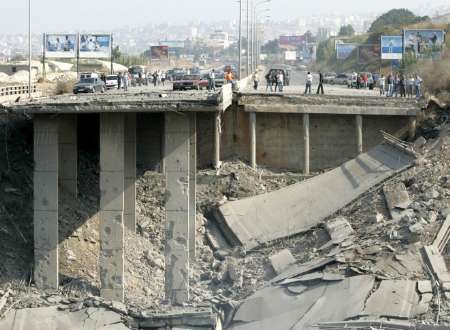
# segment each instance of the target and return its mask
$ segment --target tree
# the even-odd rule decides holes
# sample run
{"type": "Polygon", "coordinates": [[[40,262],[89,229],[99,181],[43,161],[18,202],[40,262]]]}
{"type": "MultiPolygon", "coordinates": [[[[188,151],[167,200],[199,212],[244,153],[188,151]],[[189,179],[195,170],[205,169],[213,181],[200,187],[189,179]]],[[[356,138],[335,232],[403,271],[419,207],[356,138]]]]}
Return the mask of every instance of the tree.
{"type": "Polygon", "coordinates": [[[113,61],[117,59],[121,58],[122,54],[120,50],[119,46],[115,46],[112,51],[112,55],[113,61]]]}
{"type": "Polygon", "coordinates": [[[265,44],[262,47],[262,53],[271,54],[277,54],[281,52],[281,48],[280,50],[278,39],[274,39],[274,40],[269,41],[265,44]]]}
{"type": "Polygon", "coordinates": [[[349,25],[345,25],[341,26],[338,36],[341,37],[350,37],[355,35],[355,31],[352,25],[348,24],[349,25]]]}
{"type": "Polygon", "coordinates": [[[417,24],[418,23],[429,20],[429,16],[417,16],[409,10],[405,9],[394,9],[377,18],[372,24],[368,32],[371,33],[378,33],[382,32],[387,28],[401,28],[407,25],[417,24]]]}

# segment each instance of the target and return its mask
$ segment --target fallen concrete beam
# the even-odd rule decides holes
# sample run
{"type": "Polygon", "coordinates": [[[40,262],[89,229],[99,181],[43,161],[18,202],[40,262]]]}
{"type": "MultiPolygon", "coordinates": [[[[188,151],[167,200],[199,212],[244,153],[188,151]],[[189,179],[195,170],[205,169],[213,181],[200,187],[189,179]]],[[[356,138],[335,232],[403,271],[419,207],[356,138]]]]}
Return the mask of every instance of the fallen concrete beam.
{"type": "Polygon", "coordinates": [[[438,233],[433,243],[433,245],[437,248],[440,253],[444,253],[443,252],[448,243],[450,239],[450,215],[448,216],[447,216],[445,221],[438,233]]]}
{"type": "Polygon", "coordinates": [[[230,242],[237,242],[248,249],[252,249],[262,244],[278,239],[294,235],[309,230],[364,193],[369,189],[412,165],[414,157],[390,145],[382,144],[335,169],[306,181],[266,194],[228,203],[215,210],[215,216],[227,235],[231,231],[234,237],[229,237],[230,242]]]}

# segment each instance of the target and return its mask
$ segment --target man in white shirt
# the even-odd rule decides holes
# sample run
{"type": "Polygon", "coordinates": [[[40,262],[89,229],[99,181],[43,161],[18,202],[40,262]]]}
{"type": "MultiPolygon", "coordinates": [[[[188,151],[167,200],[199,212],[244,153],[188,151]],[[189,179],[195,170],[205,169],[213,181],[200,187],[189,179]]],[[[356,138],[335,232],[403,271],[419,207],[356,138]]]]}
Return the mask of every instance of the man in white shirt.
{"type": "Polygon", "coordinates": [[[313,80],[313,77],[311,73],[312,72],[308,72],[306,76],[306,80],[305,95],[309,93],[310,95],[311,93],[312,84],[313,80]]]}

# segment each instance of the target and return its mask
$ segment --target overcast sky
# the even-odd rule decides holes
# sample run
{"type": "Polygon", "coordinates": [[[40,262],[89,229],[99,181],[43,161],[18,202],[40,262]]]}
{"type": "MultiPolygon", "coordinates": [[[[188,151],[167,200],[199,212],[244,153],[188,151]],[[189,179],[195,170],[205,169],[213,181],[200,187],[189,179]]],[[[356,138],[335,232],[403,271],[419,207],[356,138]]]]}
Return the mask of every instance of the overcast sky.
{"type": "MultiPolygon", "coordinates": [[[[77,0],[32,0],[32,21],[33,31],[37,33],[48,32],[64,32],[90,30],[101,32],[118,27],[151,23],[169,22],[173,24],[177,22],[184,23],[194,20],[213,21],[226,19],[233,20],[238,14],[238,0],[77,0]]],[[[416,8],[424,5],[428,2],[434,6],[441,4],[448,4],[449,0],[327,0],[312,1],[302,0],[272,0],[268,6],[271,10],[270,14],[273,20],[282,20],[320,13],[339,13],[383,12],[396,7],[416,8]]],[[[0,0],[0,33],[27,33],[27,16],[28,0],[0,0]]]]}

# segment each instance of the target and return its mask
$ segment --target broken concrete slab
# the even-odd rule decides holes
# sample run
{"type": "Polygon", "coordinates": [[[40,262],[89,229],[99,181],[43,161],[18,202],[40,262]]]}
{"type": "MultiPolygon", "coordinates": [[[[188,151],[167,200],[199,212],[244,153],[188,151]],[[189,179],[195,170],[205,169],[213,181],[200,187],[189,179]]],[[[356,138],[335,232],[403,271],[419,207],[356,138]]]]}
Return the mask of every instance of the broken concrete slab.
{"type": "Polygon", "coordinates": [[[433,291],[431,281],[426,280],[422,280],[417,282],[417,288],[420,294],[428,293],[432,293],[433,291]]]}
{"type": "Polygon", "coordinates": [[[438,249],[440,253],[442,253],[447,245],[450,239],[450,215],[448,215],[444,223],[441,227],[433,243],[433,247],[434,246],[438,249]]]}
{"type": "Polygon", "coordinates": [[[59,311],[55,305],[51,307],[35,308],[31,308],[16,310],[11,312],[6,319],[0,321],[0,329],[5,330],[17,330],[40,329],[63,330],[73,329],[88,330],[125,330],[130,328],[124,325],[119,314],[102,308],[90,308],[81,310],[77,312],[59,311]]]}
{"type": "Polygon", "coordinates": [[[193,327],[203,327],[207,329],[216,329],[217,324],[220,324],[220,320],[218,316],[211,307],[200,307],[196,308],[188,307],[181,308],[174,308],[169,312],[160,312],[160,313],[152,311],[147,312],[145,311],[141,313],[141,316],[138,321],[139,325],[139,328],[158,328],[169,328],[178,327],[184,329],[189,329],[193,327]]]}
{"type": "Polygon", "coordinates": [[[335,169],[300,183],[269,193],[224,204],[215,210],[215,217],[226,233],[228,229],[234,235],[228,240],[242,244],[248,251],[267,242],[301,233],[315,226],[357,198],[369,189],[397,173],[411,166],[414,158],[413,156],[391,145],[384,144],[378,146],[335,169]]]}
{"type": "Polygon", "coordinates": [[[436,246],[432,245],[433,246],[427,246],[423,247],[423,254],[425,261],[430,267],[430,268],[433,273],[437,278],[442,286],[443,286],[450,281],[450,275],[447,268],[445,260],[436,246]]]}
{"type": "Polygon", "coordinates": [[[269,259],[274,270],[277,275],[281,273],[288,268],[288,267],[296,262],[296,260],[288,249],[285,249],[269,257],[269,259]]]}
{"type": "Polygon", "coordinates": [[[380,283],[379,288],[371,295],[367,301],[363,312],[360,316],[389,317],[404,319],[408,319],[413,318],[416,314],[416,307],[419,303],[419,296],[416,291],[417,282],[409,280],[385,280],[380,283]]]}
{"type": "Polygon", "coordinates": [[[339,282],[324,282],[307,290],[298,295],[293,295],[281,287],[266,287],[251,296],[240,306],[235,315],[230,329],[243,329],[247,330],[274,329],[280,330],[289,329],[308,329],[319,322],[335,320],[344,320],[358,315],[364,309],[364,302],[372,289],[374,284],[374,278],[370,276],[354,276],[339,282]]]}
{"type": "Polygon", "coordinates": [[[335,262],[335,258],[331,257],[327,257],[329,258],[325,258],[314,260],[312,260],[302,264],[294,265],[288,268],[282,273],[277,276],[270,281],[273,283],[283,281],[283,280],[299,276],[313,271],[321,268],[331,263],[335,262]]]}
{"type": "Polygon", "coordinates": [[[347,239],[348,237],[354,233],[354,231],[347,219],[343,217],[338,217],[330,221],[325,224],[325,227],[333,243],[340,243],[347,239]]]}
{"type": "Polygon", "coordinates": [[[392,219],[397,220],[401,214],[401,210],[407,209],[411,202],[409,195],[403,182],[390,185],[386,185],[383,187],[383,191],[386,201],[387,206],[390,212],[392,219]]]}
{"type": "Polygon", "coordinates": [[[322,322],[318,324],[316,329],[322,330],[333,329],[381,329],[404,330],[448,330],[448,326],[429,325],[417,324],[412,323],[408,321],[404,321],[370,320],[356,320],[354,321],[332,322],[322,322]]]}

